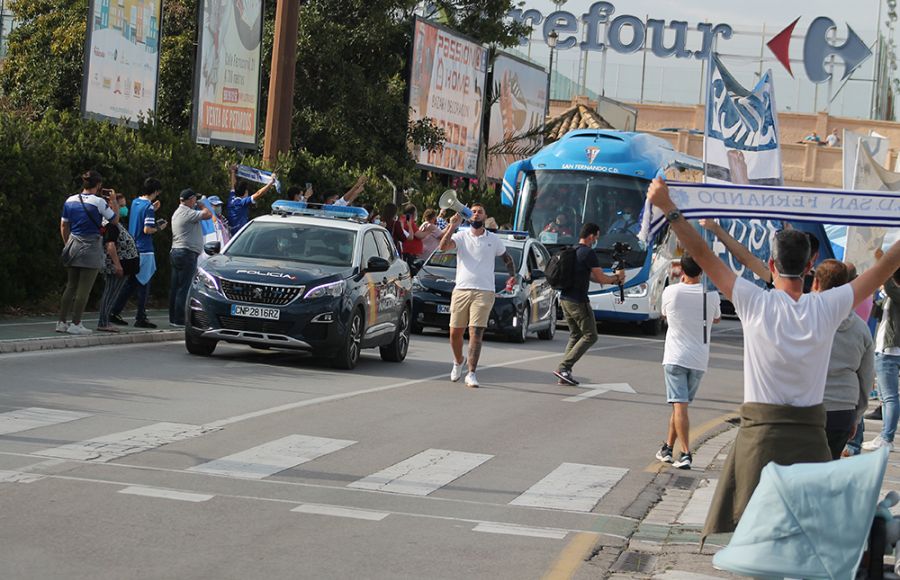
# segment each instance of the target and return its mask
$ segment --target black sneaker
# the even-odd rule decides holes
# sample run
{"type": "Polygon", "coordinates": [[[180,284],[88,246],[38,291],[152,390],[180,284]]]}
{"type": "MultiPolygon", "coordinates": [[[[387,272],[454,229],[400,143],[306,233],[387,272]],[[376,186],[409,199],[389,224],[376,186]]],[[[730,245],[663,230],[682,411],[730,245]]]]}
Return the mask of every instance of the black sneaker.
{"type": "Polygon", "coordinates": [[[673,466],[679,469],[690,470],[692,462],[692,455],[689,451],[688,453],[682,453],[679,460],[673,463],[673,466]]]}
{"type": "Polygon", "coordinates": [[[144,328],[153,329],[157,328],[157,325],[153,323],[146,319],[138,320],[133,324],[137,328],[144,328]]]}
{"type": "Polygon", "coordinates": [[[667,463],[673,463],[673,452],[672,448],[667,445],[669,444],[663,443],[660,449],[656,454],[656,457],[659,461],[667,463]]]}
{"type": "Polygon", "coordinates": [[[109,314],[109,321],[114,324],[121,326],[127,326],[128,322],[123,319],[119,315],[115,314],[109,314]]]}
{"type": "Polygon", "coordinates": [[[570,370],[562,370],[558,371],[554,371],[554,375],[559,379],[558,384],[568,386],[578,386],[579,382],[574,379],[570,370]]]}
{"type": "Polygon", "coordinates": [[[865,419],[881,421],[883,420],[882,411],[882,405],[870,412],[863,415],[865,419]]]}

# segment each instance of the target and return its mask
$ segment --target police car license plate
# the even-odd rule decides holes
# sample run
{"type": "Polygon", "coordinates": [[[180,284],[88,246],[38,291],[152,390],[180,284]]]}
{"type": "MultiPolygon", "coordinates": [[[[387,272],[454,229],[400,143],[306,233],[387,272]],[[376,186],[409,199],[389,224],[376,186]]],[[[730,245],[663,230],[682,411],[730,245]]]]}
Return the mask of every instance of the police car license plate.
{"type": "Polygon", "coordinates": [[[280,310],[276,308],[269,308],[256,306],[234,305],[231,306],[231,315],[236,316],[265,319],[270,320],[279,320],[280,316],[280,310]]]}
{"type": "Polygon", "coordinates": [[[440,314],[449,314],[450,312],[450,306],[445,304],[438,304],[437,307],[437,313],[440,314]]]}

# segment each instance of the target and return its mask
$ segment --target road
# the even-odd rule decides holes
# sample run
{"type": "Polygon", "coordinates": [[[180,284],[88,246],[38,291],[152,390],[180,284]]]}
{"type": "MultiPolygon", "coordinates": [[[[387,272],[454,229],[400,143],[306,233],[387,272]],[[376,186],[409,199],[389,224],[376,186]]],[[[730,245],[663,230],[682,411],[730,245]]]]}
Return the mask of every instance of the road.
{"type": "MultiPolygon", "coordinates": [[[[662,338],[606,333],[575,369],[585,388],[556,386],[552,372],[568,337],[563,331],[551,343],[534,339],[521,346],[489,339],[483,348],[480,390],[448,382],[450,352],[445,334],[415,336],[406,363],[384,363],[370,350],[354,372],[338,372],[309,356],[220,344],[213,358],[191,357],[178,342],[0,356],[0,480],[0,577],[5,579],[270,578],[599,578],[606,571],[599,560],[582,563],[592,550],[629,534],[647,507],[645,489],[659,467],[653,457],[664,435],[668,413],[661,371],[662,338]]],[[[711,365],[691,412],[692,426],[705,430],[741,401],[741,336],[737,321],[726,321],[714,331],[711,365]]]]}

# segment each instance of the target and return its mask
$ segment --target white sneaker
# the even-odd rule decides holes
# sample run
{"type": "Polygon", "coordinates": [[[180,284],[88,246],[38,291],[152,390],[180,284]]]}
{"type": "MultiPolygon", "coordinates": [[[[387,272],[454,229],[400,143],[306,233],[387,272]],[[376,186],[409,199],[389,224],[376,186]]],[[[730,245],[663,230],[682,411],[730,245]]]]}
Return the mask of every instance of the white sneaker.
{"type": "Polygon", "coordinates": [[[55,332],[60,333],[67,333],[69,326],[68,322],[58,321],[56,324],[55,332]]]}
{"type": "Polygon", "coordinates": [[[889,451],[893,451],[894,445],[892,442],[888,442],[879,435],[869,441],[863,443],[861,447],[865,450],[870,451],[878,449],[882,447],[888,447],[889,451]]]}
{"type": "Polygon", "coordinates": [[[466,377],[465,382],[466,386],[472,388],[477,388],[480,386],[475,373],[473,372],[469,372],[466,377]]]}
{"type": "Polygon", "coordinates": [[[458,363],[454,362],[451,370],[450,377],[451,382],[458,382],[462,375],[463,370],[466,366],[466,359],[464,356],[462,362],[458,363]]]}
{"type": "Polygon", "coordinates": [[[81,323],[77,324],[72,324],[68,325],[67,333],[74,335],[85,335],[93,333],[91,330],[85,327],[81,323]]]}

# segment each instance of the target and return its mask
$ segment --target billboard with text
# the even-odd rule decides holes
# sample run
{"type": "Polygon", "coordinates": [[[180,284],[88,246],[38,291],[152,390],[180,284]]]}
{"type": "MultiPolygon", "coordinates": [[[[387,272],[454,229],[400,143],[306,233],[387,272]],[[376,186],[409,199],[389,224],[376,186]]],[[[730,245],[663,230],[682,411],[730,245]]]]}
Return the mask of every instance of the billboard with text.
{"type": "Polygon", "coordinates": [[[82,93],[82,114],[86,117],[119,122],[125,119],[131,126],[136,125],[138,117],[156,112],[162,0],[92,0],[89,7],[85,51],[82,93]]]}
{"type": "Polygon", "coordinates": [[[257,147],[257,129],[260,89],[260,66],[263,23],[263,0],[200,0],[199,43],[195,68],[192,133],[197,143],[253,148],[257,147]]]}
{"type": "Polygon", "coordinates": [[[411,152],[421,168],[475,177],[481,138],[487,64],[487,50],[480,45],[433,23],[417,19],[415,25],[409,95],[410,121],[415,122],[427,118],[446,132],[443,148],[431,152],[416,148],[411,152]]]}

